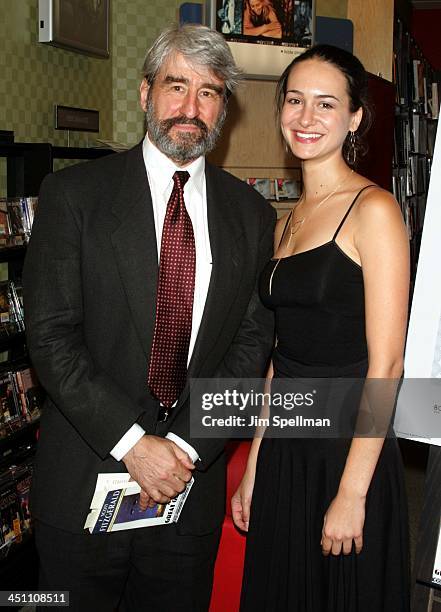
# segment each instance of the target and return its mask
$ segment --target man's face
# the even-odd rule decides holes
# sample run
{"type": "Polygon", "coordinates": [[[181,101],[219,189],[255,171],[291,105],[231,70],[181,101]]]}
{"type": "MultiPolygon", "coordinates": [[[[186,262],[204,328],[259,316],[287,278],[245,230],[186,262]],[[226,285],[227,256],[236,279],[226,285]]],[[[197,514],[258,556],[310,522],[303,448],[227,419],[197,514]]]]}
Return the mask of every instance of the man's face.
{"type": "Polygon", "coordinates": [[[140,83],[141,105],[146,114],[148,136],[156,146],[179,166],[184,166],[213,149],[225,118],[224,82],[203,66],[190,64],[182,54],[176,53],[168,58],[156,76],[153,84],[149,86],[145,79],[140,83]]]}

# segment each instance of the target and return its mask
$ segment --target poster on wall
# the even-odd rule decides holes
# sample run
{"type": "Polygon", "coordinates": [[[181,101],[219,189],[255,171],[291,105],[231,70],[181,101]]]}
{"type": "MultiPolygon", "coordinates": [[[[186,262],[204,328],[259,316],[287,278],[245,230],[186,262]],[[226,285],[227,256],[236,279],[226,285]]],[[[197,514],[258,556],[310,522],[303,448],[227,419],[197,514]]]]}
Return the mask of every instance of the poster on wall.
{"type": "Polygon", "coordinates": [[[441,211],[441,139],[440,129],[438,131],[435,144],[420,252],[406,345],[403,383],[398,398],[396,415],[394,424],[395,432],[399,436],[441,446],[441,284],[440,261],[441,211]]]}
{"type": "Polygon", "coordinates": [[[248,77],[276,79],[280,76],[284,69],[294,57],[313,45],[315,17],[315,0],[208,0],[209,25],[224,35],[238,64],[248,77]]]}
{"type": "Polygon", "coordinates": [[[108,58],[110,54],[109,45],[109,0],[39,0],[39,42],[47,43],[81,53],[104,58],[108,58]]]}

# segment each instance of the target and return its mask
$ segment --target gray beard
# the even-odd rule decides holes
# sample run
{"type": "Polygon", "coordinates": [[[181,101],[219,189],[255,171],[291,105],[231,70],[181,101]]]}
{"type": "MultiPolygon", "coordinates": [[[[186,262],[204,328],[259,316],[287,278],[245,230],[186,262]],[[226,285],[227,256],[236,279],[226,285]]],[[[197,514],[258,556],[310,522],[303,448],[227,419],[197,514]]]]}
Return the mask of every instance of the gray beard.
{"type": "Polygon", "coordinates": [[[180,116],[160,121],[156,117],[152,100],[150,95],[147,100],[146,111],[145,116],[149,138],[163,154],[174,161],[178,164],[185,164],[205,155],[214,149],[226,117],[226,107],[225,105],[217,121],[210,131],[206,124],[198,118],[188,118],[184,116],[180,116]],[[200,129],[200,133],[179,133],[174,140],[169,134],[169,130],[176,124],[188,124],[195,125],[200,129]]]}

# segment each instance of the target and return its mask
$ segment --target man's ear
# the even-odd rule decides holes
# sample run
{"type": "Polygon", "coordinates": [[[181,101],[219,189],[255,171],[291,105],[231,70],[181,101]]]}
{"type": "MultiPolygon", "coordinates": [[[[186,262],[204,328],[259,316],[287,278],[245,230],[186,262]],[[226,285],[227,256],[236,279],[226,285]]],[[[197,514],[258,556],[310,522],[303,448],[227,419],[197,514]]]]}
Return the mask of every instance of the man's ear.
{"type": "Polygon", "coordinates": [[[146,112],[147,106],[147,102],[148,94],[150,87],[148,83],[146,78],[144,78],[141,82],[139,89],[140,93],[140,104],[143,111],[146,112]]]}

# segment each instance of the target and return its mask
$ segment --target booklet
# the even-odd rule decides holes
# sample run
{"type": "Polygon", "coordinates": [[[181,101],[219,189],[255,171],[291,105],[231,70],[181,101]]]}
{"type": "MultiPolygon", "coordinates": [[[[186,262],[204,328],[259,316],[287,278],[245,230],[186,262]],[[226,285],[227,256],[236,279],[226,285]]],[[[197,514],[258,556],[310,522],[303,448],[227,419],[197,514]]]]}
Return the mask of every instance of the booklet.
{"type": "Polygon", "coordinates": [[[90,511],[83,527],[93,534],[168,524],[177,522],[187,497],[194,482],[193,477],[188,483],[183,492],[166,504],[158,504],[143,511],[139,507],[139,499],[140,487],[137,482],[130,480],[129,473],[112,473],[108,474],[98,474],[96,488],[90,506],[90,511]]]}

